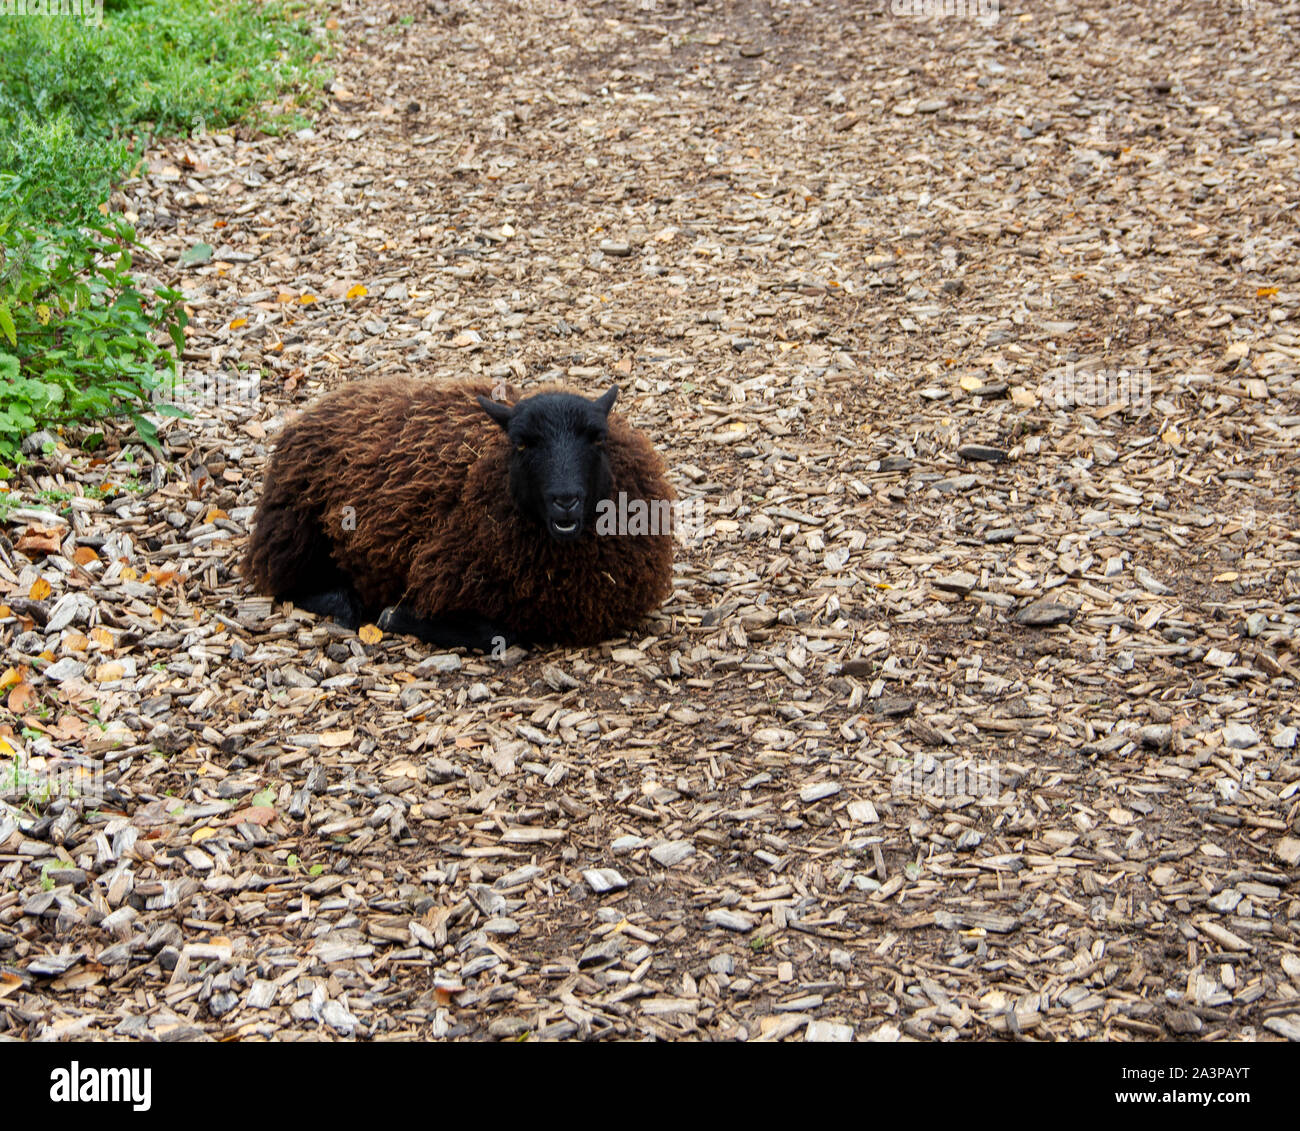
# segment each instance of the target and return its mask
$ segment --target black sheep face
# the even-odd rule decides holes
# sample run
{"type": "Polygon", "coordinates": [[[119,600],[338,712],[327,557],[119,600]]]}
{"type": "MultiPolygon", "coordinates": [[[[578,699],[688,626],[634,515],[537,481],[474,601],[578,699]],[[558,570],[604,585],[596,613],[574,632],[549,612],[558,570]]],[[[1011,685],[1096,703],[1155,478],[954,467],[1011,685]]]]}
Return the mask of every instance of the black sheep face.
{"type": "Polygon", "coordinates": [[[510,469],[510,494],[519,512],[545,529],[550,538],[561,543],[574,541],[594,526],[597,504],[612,491],[612,479],[605,445],[608,429],[608,414],[618,394],[617,385],[595,401],[571,394],[547,393],[524,399],[512,407],[481,396],[477,399],[487,414],[503,428],[511,442],[510,469]]]}

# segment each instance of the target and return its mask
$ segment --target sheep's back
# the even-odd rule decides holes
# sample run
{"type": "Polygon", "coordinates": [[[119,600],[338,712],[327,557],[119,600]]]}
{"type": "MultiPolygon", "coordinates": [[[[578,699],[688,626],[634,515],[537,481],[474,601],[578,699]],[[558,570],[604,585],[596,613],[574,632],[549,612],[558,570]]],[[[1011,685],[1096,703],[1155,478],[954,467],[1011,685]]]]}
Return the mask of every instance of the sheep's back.
{"type": "Polygon", "coordinates": [[[301,483],[301,499],[316,515],[331,544],[333,557],[368,603],[381,606],[401,599],[415,552],[456,510],[469,468],[490,445],[506,448],[500,433],[473,398],[492,392],[487,383],[443,385],[403,377],[348,384],[326,395],[284,430],[268,477],[272,480],[288,475],[301,483]]]}

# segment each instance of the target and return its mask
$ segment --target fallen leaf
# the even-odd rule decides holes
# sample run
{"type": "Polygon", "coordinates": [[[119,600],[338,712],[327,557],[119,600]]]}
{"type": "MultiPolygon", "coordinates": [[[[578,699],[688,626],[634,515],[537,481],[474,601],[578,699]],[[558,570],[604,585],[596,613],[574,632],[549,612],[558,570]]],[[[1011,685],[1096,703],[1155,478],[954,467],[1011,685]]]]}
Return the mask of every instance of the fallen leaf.
{"type": "Polygon", "coordinates": [[[7,701],[8,710],[15,714],[21,714],[29,710],[37,702],[37,697],[31,685],[25,682],[21,682],[10,691],[7,701]]]}
{"type": "Polygon", "coordinates": [[[358,632],[358,636],[363,643],[368,644],[375,644],[379,642],[383,639],[383,633],[378,627],[372,624],[362,625],[358,632]]]}
{"type": "Polygon", "coordinates": [[[51,585],[43,578],[39,578],[34,581],[29,590],[28,595],[30,599],[39,601],[48,598],[51,593],[51,585]]]}

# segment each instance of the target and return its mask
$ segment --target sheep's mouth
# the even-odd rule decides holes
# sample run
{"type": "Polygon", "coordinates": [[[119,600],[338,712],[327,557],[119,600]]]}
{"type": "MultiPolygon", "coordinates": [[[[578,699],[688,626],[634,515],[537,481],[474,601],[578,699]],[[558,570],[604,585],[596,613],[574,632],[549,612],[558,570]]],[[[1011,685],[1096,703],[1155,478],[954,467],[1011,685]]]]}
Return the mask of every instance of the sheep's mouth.
{"type": "Polygon", "coordinates": [[[581,531],[581,523],[576,519],[567,519],[563,520],[551,518],[549,522],[549,527],[552,537],[559,541],[567,541],[578,537],[581,531]]]}

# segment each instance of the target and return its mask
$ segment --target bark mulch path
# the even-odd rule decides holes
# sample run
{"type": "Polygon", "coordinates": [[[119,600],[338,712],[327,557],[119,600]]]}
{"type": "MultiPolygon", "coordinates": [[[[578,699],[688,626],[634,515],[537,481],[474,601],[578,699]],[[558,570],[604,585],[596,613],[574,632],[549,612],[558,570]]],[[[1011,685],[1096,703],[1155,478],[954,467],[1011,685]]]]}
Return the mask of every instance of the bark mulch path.
{"type": "Polygon", "coordinates": [[[280,138],[208,135],[161,150],[122,201],[159,255],[149,270],[192,296],[186,371],[204,403],[165,427],[165,462],[112,434],[99,460],[62,445],[11,483],[0,550],[7,803],[0,811],[0,1035],[23,1038],[1111,1039],[1295,1039],[1300,1036],[1299,489],[1296,3],[1006,4],[995,25],[894,16],[888,3],[368,2],[338,7],[338,75],[314,130],[280,138]],[[680,554],[675,597],[638,635],[598,648],[489,657],[434,653],[400,637],[374,642],[247,593],[235,573],[269,449],[284,417],[336,383],[386,371],[623,386],[622,408],[654,436],[702,523],[680,554]],[[54,773],[83,787],[40,805],[23,784],[54,773]]]}

